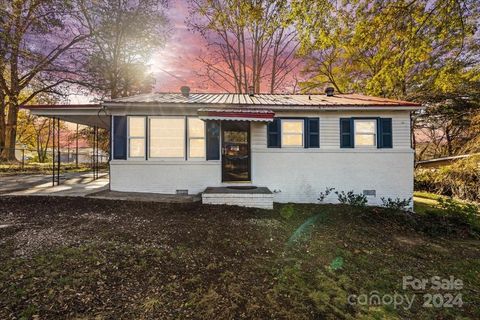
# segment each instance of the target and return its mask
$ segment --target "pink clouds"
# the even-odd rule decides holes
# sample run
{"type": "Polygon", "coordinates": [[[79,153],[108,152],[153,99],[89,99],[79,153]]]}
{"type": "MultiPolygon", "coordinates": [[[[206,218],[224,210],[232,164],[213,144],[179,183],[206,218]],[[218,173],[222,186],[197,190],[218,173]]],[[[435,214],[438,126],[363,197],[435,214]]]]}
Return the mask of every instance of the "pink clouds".
{"type": "MultiPolygon", "coordinates": [[[[178,92],[181,86],[186,85],[190,86],[193,92],[224,92],[224,90],[213,83],[198,75],[203,71],[203,65],[198,59],[199,57],[206,56],[209,50],[206,42],[201,35],[188,30],[187,26],[185,22],[188,16],[188,5],[186,0],[172,1],[167,12],[171,27],[171,34],[166,44],[165,48],[160,49],[153,57],[151,68],[156,80],[153,92],[178,92]]],[[[295,75],[299,74],[299,67],[286,77],[283,91],[292,93],[295,75]]]]}
{"type": "Polygon", "coordinates": [[[159,50],[152,60],[152,68],[156,81],[154,91],[161,92],[177,92],[181,86],[186,85],[190,86],[195,92],[218,91],[218,88],[210,85],[203,80],[197,73],[201,71],[202,65],[196,58],[207,53],[207,45],[201,36],[188,30],[185,21],[188,14],[188,10],[186,2],[182,1],[174,1],[168,11],[168,16],[170,20],[172,31],[165,48],[159,50]]]}

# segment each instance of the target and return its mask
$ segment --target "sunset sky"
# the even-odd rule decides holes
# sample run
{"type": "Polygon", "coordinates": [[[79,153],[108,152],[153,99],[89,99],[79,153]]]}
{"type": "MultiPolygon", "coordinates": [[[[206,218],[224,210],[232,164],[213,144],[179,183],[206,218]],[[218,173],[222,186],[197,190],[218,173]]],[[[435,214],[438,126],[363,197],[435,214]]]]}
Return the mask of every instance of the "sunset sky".
{"type": "MultiPolygon", "coordinates": [[[[165,48],[159,50],[152,58],[152,63],[151,67],[156,79],[156,83],[154,89],[155,92],[178,92],[180,87],[184,85],[190,86],[193,92],[224,92],[221,88],[199,76],[198,73],[202,73],[202,64],[196,59],[201,56],[205,56],[208,52],[206,41],[202,38],[200,34],[189,31],[185,22],[188,15],[188,9],[186,0],[178,0],[170,2],[167,14],[170,21],[171,34],[168,40],[165,48]]],[[[293,74],[298,72],[292,72],[291,76],[286,78],[285,85],[285,90],[289,92],[293,74]]]]}
{"type": "MultiPolygon", "coordinates": [[[[170,1],[166,14],[169,20],[169,26],[170,32],[165,47],[160,49],[153,55],[149,64],[155,79],[155,85],[151,92],[180,92],[180,87],[186,85],[190,87],[193,92],[226,92],[222,89],[198,74],[202,72],[203,66],[198,60],[198,57],[207,55],[208,51],[208,47],[206,42],[201,35],[187,29],[186,20],[188,16],[188,6],[186,0],[170,1]]],[[[93,97],[85,94],[72,92],[69,96],[68,100],[72,103],[90,103],[95,102],[93,97]]],[[[299,71],[291,73],[284,83],[285,85],[284,92],[290,92],[293,87],[293,75],[299,71]]]]}
{"type": "Polygon", "coordinates": [[[201,71],[202,66],[196,59],[207,52],[206,43],[198,33],[194,33],[188,30],[185,23],[188,13],[186,1],[171,1],[167,13],[170,22],[171,34],[166,44],[165,48],[159,50],[152,58],[151,68],[156,80],[154,91],[161,92],[177,92],[182,85],[189,85],[195,92],[218,91],[219,89],[211,84],[206,83],[195,73],[201,71]]]}

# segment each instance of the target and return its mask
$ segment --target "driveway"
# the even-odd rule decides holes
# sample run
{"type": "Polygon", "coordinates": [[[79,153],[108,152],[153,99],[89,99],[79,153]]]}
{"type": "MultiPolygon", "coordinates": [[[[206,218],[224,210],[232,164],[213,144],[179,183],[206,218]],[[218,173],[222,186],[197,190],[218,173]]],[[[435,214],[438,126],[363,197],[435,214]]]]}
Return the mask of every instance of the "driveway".
{"type": "Polygon", "coordinates": [[[52,186],[52,176],[39,174],[37,175],[22,175],[0,176],[0,195],[42,195],[75,196],[84,196],[90,193],[100,191],[105,189],[108,187],[109,179],[107,173],[99,174],[99,179],[94,181],[92,178],[92,173],[86,172],[88,173],[65,173],[60,176],[61,185],[56,186],[52,186]]]}

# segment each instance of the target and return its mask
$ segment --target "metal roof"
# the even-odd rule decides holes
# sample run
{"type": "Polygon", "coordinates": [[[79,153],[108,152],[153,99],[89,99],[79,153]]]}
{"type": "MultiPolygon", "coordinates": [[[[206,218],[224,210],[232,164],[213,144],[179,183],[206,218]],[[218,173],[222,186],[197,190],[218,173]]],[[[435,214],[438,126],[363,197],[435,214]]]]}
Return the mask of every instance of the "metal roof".
{"type": "Polygon", "coordinates": [[[335,107],[339,106],[390,107],[399,106],[406,107],[420,107],[420,104],[411,102],[368,96],[357,94],[340,94],[329,96],[317,94],[313,95],[261,94],[256,94],[252,96],[248,94],[216,93],[192,93],[187,97],[179,93],[153,93],[121,98],[103,102],[106,106],[145,104],[193,104],[216,105],[232,105],[255,106],[316,106],[335,107]]]}
{"type": "Polygon", "coordinates": [[[245,108],[241,109],[225,108],[221,109],[209,108],[202,108],[198,110],[199,118],[205,120],[232,120],[269,122],[273,121],[275,113],[273,110],[263,109],[259,109],[245,108]]]}

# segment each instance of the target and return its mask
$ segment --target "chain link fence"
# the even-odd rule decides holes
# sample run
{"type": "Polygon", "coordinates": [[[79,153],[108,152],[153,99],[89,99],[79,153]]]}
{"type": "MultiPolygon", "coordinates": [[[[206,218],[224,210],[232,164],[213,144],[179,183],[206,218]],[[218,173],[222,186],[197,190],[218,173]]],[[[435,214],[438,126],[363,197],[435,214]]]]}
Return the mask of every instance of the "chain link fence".
{"type": "MultiPolygon", "coordinates": [[[[0,174],[51,174],[53,169],[53,162],[55,159],[55,167],[58,162],[58,154],[60,157],[60,172],[87,172],[93,170],[94,165],[98,165],[100,170],[106,170],[108,167],[109,154],[105,152],[99,151],[99,155],[95,155],[92,148],[79,148],[78,153],[76,149],[62,148],[59,153],[56,149],[53,155],[53,149],[50,148],[42,152],[34,149],[24,148],[10,148],[10,154],[14,155],[14,159],[6,160],[4,156],[0,157],[0,174]]],[[[5,148],[0,148],[0,155],[3,155],[5,148]]]]}

